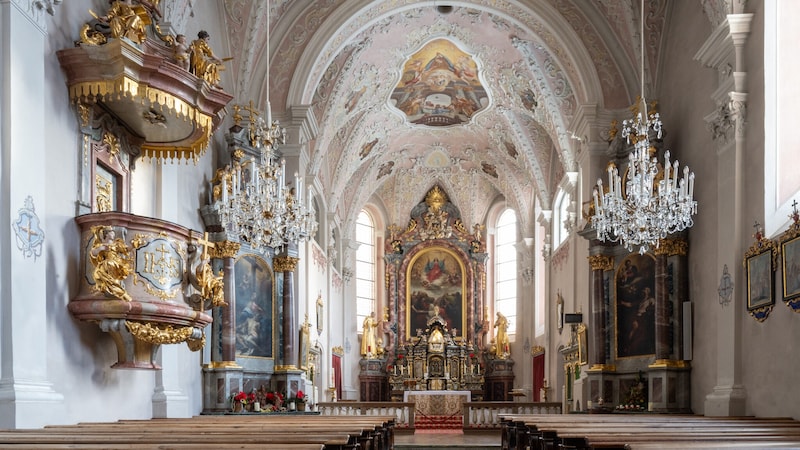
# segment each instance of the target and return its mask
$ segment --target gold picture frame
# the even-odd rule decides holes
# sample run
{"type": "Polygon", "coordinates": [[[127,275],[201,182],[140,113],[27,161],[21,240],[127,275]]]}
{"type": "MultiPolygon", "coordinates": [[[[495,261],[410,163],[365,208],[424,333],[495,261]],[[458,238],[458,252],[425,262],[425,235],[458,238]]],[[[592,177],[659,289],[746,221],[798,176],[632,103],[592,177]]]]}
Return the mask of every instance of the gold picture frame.
{"type": "Polygon", "coordinates": [[[306,314],[304,323],[300,326],[299,347],[299,366],[301,370],[308,371],[310,367],[310,323],[308,319],[308,314],[306,314]]]}
{"type": "Polygon", "coordinates": [[[763,237],[760,233],[756,233],[756,242],[746,251],[743,262],[746,274],[747,300],[747,309],[749,314],[759,322],[763,322],[773,309],[775,301],[774,284],[774,272],[776,267],[777,247],[773,241],[763,237]]]}
{"type": "Polygon", "coordinates": [[[417,330],[425,330],[428,320],[438,314],[451,332],[453,328],[458,328],[457,339],[462,339],[467,329],[466,317],[468,292],[466,281],[467,274],[465,266],[460,256],[447,247],[434,246],[420,251],[412,257],[407,267],[406,278],[406,339],[416,336],[417,330]]]}
{"type": "Polygon", "coordinates": [[[580,365],[584,365],[588,364],[588,343],[587,328],[582,322],[577,328],[578,343],[579,363],[580,365]]]}
{"type": "Polygon", "coordinates": [[[784,303],[796,312],[800,312],[800,226],[796,222],[783,234],[780,245],[783,298],[784,303]]]}

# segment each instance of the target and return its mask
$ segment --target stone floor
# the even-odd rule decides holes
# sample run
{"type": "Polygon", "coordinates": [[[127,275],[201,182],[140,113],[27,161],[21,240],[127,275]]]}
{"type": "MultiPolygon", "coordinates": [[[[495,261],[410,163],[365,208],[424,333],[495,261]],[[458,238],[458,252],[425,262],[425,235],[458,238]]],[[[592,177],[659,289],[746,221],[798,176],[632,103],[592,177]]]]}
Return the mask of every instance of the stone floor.
{"type": "Polygon", "coordinates": [[[471,432],[465,433],[458,431],[441,430],[443,431],[427,431],[423,432],[419,431],[413,434],[395,434],[395,449],[402,450],[454,450],[458,449],[473,450],[495,450],[501,448],[501,436],[499,430],[493,431],[471,432]]]}

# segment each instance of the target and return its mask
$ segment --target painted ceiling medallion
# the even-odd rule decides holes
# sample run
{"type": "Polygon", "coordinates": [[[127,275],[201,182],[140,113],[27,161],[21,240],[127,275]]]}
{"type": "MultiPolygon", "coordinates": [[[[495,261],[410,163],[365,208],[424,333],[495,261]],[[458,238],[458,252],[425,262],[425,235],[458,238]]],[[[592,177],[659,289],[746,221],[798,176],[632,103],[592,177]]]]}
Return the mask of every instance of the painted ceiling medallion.
{"type": "Polygon", "coordinates": [[[403,75],[391,94],[389,103],[403,113],[409,122],[416,124],[437,127],[457,125],[469,122],[474,115],[488,106],[489,100],[486,90],[478,78],[478,67],[472,55],[464,52],[449,40],[440,38],[429,42],[407,60],[402,69],[403,75]]]}

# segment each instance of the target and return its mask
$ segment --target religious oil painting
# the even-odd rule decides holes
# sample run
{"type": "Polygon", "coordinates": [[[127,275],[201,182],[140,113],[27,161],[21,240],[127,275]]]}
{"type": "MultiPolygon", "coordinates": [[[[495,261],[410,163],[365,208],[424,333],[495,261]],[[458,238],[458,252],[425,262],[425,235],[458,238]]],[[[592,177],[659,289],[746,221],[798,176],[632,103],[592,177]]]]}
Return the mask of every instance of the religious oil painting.
{"type": "Polygon", "coordinates": [[[437,127],[456,125],[469,122],[477,112],[486,108],[489,103],[487,94],[478,77],[478,67],[473,57],[460,49],[451,41],[439,38],[429,42],[407,60],[401,70],[402,76],[391,95],[390,104],[403,113],[409,122],[421,125],[437,127]]]}
{"type": "Polygon", "coordinates": [[[774,280],[772,266],[772,251],[770,247],[766,247],[765,251],[746,257],[746,263],[748,310],[751,311],[774,305],[774,300],[773,290],[774,280]]]}
{"type": "Polygon", "coordinates": [[[416,336],[419,330],[424,331],[429,320],[437,315],[441,317],[448,329],[456,338],[460,338],[466,329],[465,286],[465,271],[464,264],[457,255],[448,249],[440,247],[433,247],[424,250],[415,255],[408,266],[406,280],[407,286],[406,293],[407,297],[406,312],[407,316],[406,327],[406,334],[408,338],[416,336]],[[453,333],[454,327],[457,332],[453,333]]]}
{"type": "Polygon", "coordinates": [[[272,271],[263,259],[255,255],[247,254],[239,257],[235,262],[236,348],[237,356],[273,358],[273,351],[274,284],[272,271]]]}
{"type": "Polygon", "coordinates": [[[781,247],[782,263],[783,285],[783,297],[784,301],[788,301],[800,297],[800,235],[782,243],[781,247]]]}
{"type": "Polygon", "coordinates": [[[300,328],[299,335],[299,363],[298,365],[301,370],[308,371],[310,364],[310,348],[311,344],[310,335],[310,324],[307,319],[300,328]]]}
{"type": "Polygon", "coordinates": [[[632,254],[623,259],[616,271],[615,277],[616,289],[616,345],[618,357],[631,357],[655,354],[655,271],[654,258],[649,255],[632,254]]]}
{"type": "Polygon", "coordinates": [[[587,329],[584,324],[579,324],[577,332],[579,348],[579,362],[582,366],[588,364],[588,344],[587,329]]]}

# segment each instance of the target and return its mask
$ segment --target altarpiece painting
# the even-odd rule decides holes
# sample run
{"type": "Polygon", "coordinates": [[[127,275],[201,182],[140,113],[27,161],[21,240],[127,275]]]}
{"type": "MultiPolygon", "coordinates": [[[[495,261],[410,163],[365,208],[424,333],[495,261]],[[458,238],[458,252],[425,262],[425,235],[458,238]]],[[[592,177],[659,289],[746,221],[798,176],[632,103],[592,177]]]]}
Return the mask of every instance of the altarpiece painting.
{"type": "Polygon", "coordinates": [[[408,267],[407,312],[407,327],[408,337],[415,336],[418,330],[424,330],[429,319],[437,315],[444,319],[447,328],[451,330],[456,329],[461,331],[466,330],[464,301],[465,281],[463,264],[452,251],[441,247],[433,247],[422,251],[416,255],[408,267]]]}
{"type": "Polygon", "coordinates": [[[628,357],[650,355],[655,353],[655,269],[654,258],[649,255],[631,254],[625,258],[617,269],[615,278],[616,284],[616,344],[618,357],[628,357]]]}
{"type": "Polygon", "coordinates": [[[274,338],[273,333],[274,302],[273,281],[273,274],[267,263],[258,256],[250,254],[241,255],[236,261],[235,266],[236,330],[236,356],[272,358],[274,338]]]}

